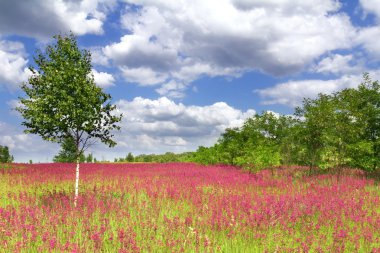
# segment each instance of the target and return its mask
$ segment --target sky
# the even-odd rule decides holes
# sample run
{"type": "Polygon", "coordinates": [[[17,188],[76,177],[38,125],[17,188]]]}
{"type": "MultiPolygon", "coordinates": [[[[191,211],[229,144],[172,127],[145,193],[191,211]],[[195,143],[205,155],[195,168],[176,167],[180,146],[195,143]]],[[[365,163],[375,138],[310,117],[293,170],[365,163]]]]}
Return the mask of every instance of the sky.
{"type": "Polygon", "coordinates": [[[271,111],[283,114],[293,114],[295,107],[301,105],[304,97],[316,97],[318,93],[331,93],[341,89],[355,87],[361,83],[363,72],[369,72],[373,79],[380,80],[380,0],[337,1],[331,0],[97,0],[57,0],[53,1],[33,0],[0,0],[0,145],[7,145],[17,162],[49,162],[59,151],[59,144],[44,141],[37,135],[25,134],[21,116],[14,109],[23,93],[19,86],[28,80],[28,67],[34,64],[33,58],[38,50],[44,50],[48,44],[54,43],[52,36],[72,31],[77,37],[79,47],[92,53],[93,74],[96,84],[112,95],[112,101],[124,116],[121,125],[121,131],[115,133],[115,139],[118,145],[111,149],[99,142],[88,150],[99,160],[112,160],[116,157],[125,157],[128,152],[135,154],[194,151],[199,146],[212,146],[227,127],[240,127],[247,118],[264,111],[271,111]]]}

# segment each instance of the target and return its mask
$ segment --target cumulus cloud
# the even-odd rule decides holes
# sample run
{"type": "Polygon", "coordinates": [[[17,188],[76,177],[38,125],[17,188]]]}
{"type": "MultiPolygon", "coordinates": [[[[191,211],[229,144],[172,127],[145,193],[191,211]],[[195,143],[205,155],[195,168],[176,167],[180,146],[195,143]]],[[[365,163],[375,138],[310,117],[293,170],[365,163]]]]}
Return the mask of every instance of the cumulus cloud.
{"type": "Polygon", "coordinates": [[[15,116],[17,117],[21,117],[20,113],[15,109],[18,107],[22,107],[24,106],[19,100],[13,99],[6,102],[6,103],[8,106],[10,110],[10,114],[15,116]]]}
{"type": "Polygon", "coordinates": [[[88,34],[102,34],[103,30],[102,26],[107,14],[110,9],[114,8],[116,4],[116,0],[88,0],[78,1],[66,0],[48,1],[31,0],[27,1],[0,1],[0,33],[5,34],[15,34],[33,37],[41,39],[45,39],[50,37],[58,32],[68,32],[70,30],[79,35],[88,34]]]}
{"type": "Polygon", "coordinates": [[[26,58],[25,50],[23,44],[18,42],[8,41],[4,40],[0,40],[0,87],[4,86],[11,90],[13,90],[17,87],[23,82],[26,81],[30,73],[26,66],[28,62],[26,58]]]}
{"type": "MultiPolygon", "coordinates": [[[[169,79],[154,80],[150,84],[163,85],[168,83],[172,80],[186,85],[203,75],[212,76],[238,76],[247,71],[257,70],[276,75],[285,75],[299,71],[325,53],[336,49],[349,48],[356,33],[347,15],[339,12],[340,6],[339,2],[334,0],[312,1],[277,1],[248,1],[244,0],[194,1],[169,1],[125,0],[126,3],[142,6],[138,12],[126,6],[121,22],[126,31],[119,41],[106,46],[103,50],[104,54],[123,70],[151,70],[150,76],[168,77],[169,79]]],[[[127,81],[145,84],[143,80],[139,80],[129,75],[124,75],[127,81]]],[[[183,86],[178,88],[183,92],[183,86]]],[[[166,88],[157,90],[162,92],[166,88]]]]}
{"type": "Polygon", "coordinates": [[[358,60],[354,55],[350,54],[346,55],[336,54],[332,54],[318,62],[311,70],[317,73],[331,73],[336,75],[345,74],[355,74],[363,72],[364,68],[362,61],[358,60]]]}
{"type": "Polygon", "coordinates": [[[208,106],[187,106],[181,103],[177,103],[165,97],[154,100],[137,97],[131,101],[125,100],[119,100],[116,104],[120,112],[125,116],[122,121],[122,128],[121,132],[116,134],[116,138],[119,145],[116,147],[115,152],[126,152],[126,150],[132,150],[137,153],[161,153],[164,151],[180,152],[194,150],[200,145],[210,145],[214,144],[220,134],[228,127],[234,127],[241,126],[245,119],[255,114],[255,110],[242,111],[232,107],[222,101],[208,106]]]}
{"type": "Polygon", "coordinates": [[[360,30],[356,39],[357,43],[362,45],[364,49],[368,52],[368,57],[376,60],[380,60],[380,44],[378,43],[378,39],[380,36],[380,25],[377,26],[367,27],[360,30]]]}
{"type": "Polygon", "coordinates": [[[113,75],[105,72],[99,72],[94,69],[93,68],[92,73],[94,77],[95,82],[99,87],[106,88],[113,86],[114,86],[115,79],[114,79],[113,75]]]}
{"type": "Polygon", "coordinates": [[[380,6],[378,0],[360,0],[359,2],[366,15],[367,14],[371,14],[375,15],[376,19],[376,24],[374,25],[363,27],[359,29],[358,35],[355,41],[359,44],[363,46],[363,47],[368,53],[369,58],[376,60],[380,60],[380,46],[378,42],[378,38],[380,35],[380,6]]]}
{"type": "MultiPolygon", "coordinates": [[[[319,93],[330,94],[337,91],[347,88],[355,88],[363,81],[361,73],[354,75],[343,75],[340,77],[335,79],[321,80],[316,79],[312,80],[308,80],[290,81],[278,84],[273,87],[262,89],[258,89],[253,92],[258,93],[263,99],[262,103],[268,105],[275,104],[279,104],[288,106],[293,107],[301,105],[303,98],[315,98],[319,93]]],[[[380,69],[368,71],[370,75],[373,80],[380,80],[380,69]]]]}
{"type": "Polygon", "coordinates": [[[124,78],[130,82],[138,83],[139,84],[143,86],[157,85],[167,80],[168,76],[166,73],[162,73],[153,71],[151,68],[144,67],[134,68],[129,68],[121,65],[120,69],[124,78]]]}
{"type": "Polygon", "coordinates": [[[317,13],[335,10],[339,9],[340,5],[339,1],[322,0],[317,2],[308,1],[300,0],[280,0],[282,1],[274,0],[261,0],[257,1],[245,0],[232,0],[233,4],[238,8],[244,10],[251,10],[255,8],[270,8],[275,10],[279,10],[286,13],[293,13],[301,11],[304,11],[317,13]]]}
{"type": "Polygon", "coordinates": [[[380,6],[378,1],[376,0],[359,0],[360,3],[362,7],[365,12],[374,14],[379,20],[380,16],[380,6]]]}
{"type": "MultiPolygon", "coordinates": [[[[380,57],[380,47],[376,40],[380,33],[379,25],[359,29],[352,26],[347,15],[340,12],[340,1],[296,1],[247,1],[243,0],[221,1],[216,5],[211,1],[200,3],[196,1],[192,3],[163,1],[136,1],[127,1],[142,6],[140,13],[126,11],[122,20],[124,28],[128,29],[128,33],[117,43],[109,45],[106,49],[109,57],[125,67],[131,64],[120,59],[127,59],[132,51],[141,56],[141,61],[135,62],[139,69],[149,69],[151,77],[157,75],[167,77],[149,82],[150,84],[163,86],[155,90],[161,95],[176,97],[182,97],[187,84],[203,75],[212,76],[238,76],[247,71],[260,70],[277,75],[293,73],[300,70],[327,52],[362,45],[372,57],[380,57]],[[154,51],[152,64],[144,62],[150,50],[154,51]],[[144,51],[135,50],[140,46],[148,49],[144,51]],[[177,86],[177,93],[173,88],[177,86]],[[118,56],[112,55],[112,51],[118,56]]],[[[365,70],[364,63],[354,55],[331,54],[312,67],[313,72],[339,75],[356,75],[365,70]]],[[[379,16],[377,1],[361,0],[362,7],[367,11],[379,16]]],[[[128,81],[140,83],[138,79],[125,76],[128,81]]]]}
{"type": "Polygon", "coordinates": [[[184,95],[184,93],[183,93],[186,88],[186,85],[180,82],[174,81],[176,80],[172,80],[169,82],[164,84],[159,88],[155,90],[161,95],[166,95],[173,98],[182,98],[184,95]]]}
{"type": "Polygon", "coordinates": [[[272,104],[277,104],[286,105],[291,107],[295,107],[301,105],[303,98],[315,98],[319,93],[323,93],[330,94],[345,88],[351,88],[355,87],[359,85],[362,79],[360,75],[345,75],[337,79],[327,80],[310,80],[290,81],[283,83],[278,84],[273,87],[262,89],[255,90],[254,92],[260,95],[263,99],[263,104],[269,105],[272,104]]]}
{"type": "Polygon", "coordinates": [[[96,65],[105,66],[109,66],[109,61],[108,57],[105,56],[103,52],[101,47],[90,47],[89,50],[91,53],[91,60],[92,64],[96,65]]]}
{"type": "Polygon", "coordinates": [[[17,162],[27,162],[32,158],[35,162],[37,161],[44,162],[51,161],[52,157],[58,152],[59,148],[57,144],[51,143],[44,141],[39,137],[35,135],[25,134],[22,131],[21,127],[16,127],[5,122],[0,122],[0,145],[9,146],[10,152],[14,157],[17,162]]]}
{"type": "Polygon", "coordinates": [[[130,68],[139,68],[149,66],[150,68],[159,72],[164,72],[169,70],[176,66],[177,54],[175,50],[166,47],[155,42],[151,38],[141,35],[132,34],[130,35],[126,35],[122,37],[120,43],[115,43],[105,47],[104,52],[109,58],[113,59],[116,64],[127,66],[130,68]]]}

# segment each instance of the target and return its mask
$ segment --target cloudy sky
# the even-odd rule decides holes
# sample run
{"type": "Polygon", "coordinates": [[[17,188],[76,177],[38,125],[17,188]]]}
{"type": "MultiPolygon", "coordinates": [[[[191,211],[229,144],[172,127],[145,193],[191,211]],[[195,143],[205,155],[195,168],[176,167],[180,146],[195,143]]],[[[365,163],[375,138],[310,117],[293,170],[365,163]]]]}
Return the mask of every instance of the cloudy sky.
{"type": "Polygon", "coordinates": [[[116,134],[117,147],[110,149],[100,144],[93,146],[90,150],[99,160],[125,156],[129,151],[135,154],[191,151],[202,145],[207,146],[213,144],[225,128],[241,125],[245,119],[259,112],[268,110],[291,115],[295,106],[299,105],[303,97],[312,97],[321,92],[330,93],[346,87],[355,87],[360,83],[363,72],[369,72],[374,79],[380,79],[380,0],[319,0],[123,0],[57,0],[53,1],[33,0],[0,0],[0,145],[7,145],[17,161],[50,161],[59,149],[59,145],[43,142],[40,137],[23,134],[22,119],[13,109],[22,93],[19,87],[28,77],[27,67],[34,64],[33,57],[38,49],[42,50],[51,42],[54,34],[72,32],[77,35],[80,47],[92,51],[93,72],[96,83],[112,95],[113,101],[124,115],[121,132],[116,134]]]}

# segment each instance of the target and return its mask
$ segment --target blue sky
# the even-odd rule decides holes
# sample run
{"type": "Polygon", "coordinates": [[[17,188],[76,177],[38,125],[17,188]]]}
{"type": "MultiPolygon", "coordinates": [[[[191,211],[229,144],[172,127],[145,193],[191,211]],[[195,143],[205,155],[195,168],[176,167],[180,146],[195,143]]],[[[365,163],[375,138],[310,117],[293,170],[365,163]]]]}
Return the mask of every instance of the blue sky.
{"type": "Polygon", "coordinates": [[[284,114],[292,114],[294,107],[300,105],[303,97],[315,97],[319,92],[329,93],[360,84],[362,72],[369,72],[374,79],[380,79],[380,0],[343,1],[325,0],[318,1],[304,0],[147,0],[104,0],[0,1],[0,145],[8,145],[17,162],[24,162],[30,159],[43,162],[50,161],[59,149],[59,145],[42,141],[40,137],[23,134],[22,119],[13,109],[17,104],[18,97],[23,95],[19,87],[28,77],[28,65],[33,64],[33,57],[37,49],[43,50],[51,42],[54,34],[71,31],[77,35],[79,46],[92,51],[95,82],[113,96],[113,101],[125,116],[122,122],[122,130],[114,136],[119,145],[111,150],[99,143],[89,149],[98,159],[109,159],[124,156],[129,152],[136,154],[192,151],[200,145],[207,146],[213,144],[224,129],[241,125],[247,117],[268,110],[284,114]]]}

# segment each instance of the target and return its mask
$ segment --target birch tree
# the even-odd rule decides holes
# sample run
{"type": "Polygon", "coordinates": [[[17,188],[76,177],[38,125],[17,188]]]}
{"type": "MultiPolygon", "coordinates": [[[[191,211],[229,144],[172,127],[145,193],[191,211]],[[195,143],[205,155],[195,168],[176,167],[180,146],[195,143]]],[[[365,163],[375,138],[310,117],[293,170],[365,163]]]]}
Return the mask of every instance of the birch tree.
{"type": "Polygon", "coordinates": [[[25,120],[21,123],[26,127],[25,133],[39,134],[44,140],[61,143],[71,137],[76,147],[75,195],[74,205],[77,205],[79,186],[79,179],[80,157],[87,148],[98,140],[110,147],[116,146],[112,131],[121,129],[117,124],[121,119],[121,115],[116,114],[116,106],[111,104],[111,96],[103,92],[101,88],[96,85],[92,74],[91,55],[89,51],[79,49],[74,35],[72,33],[66,36],[59,35],[54,36],[55,42],[47,46],[44,52],[39,51],[34,58],[35,66],[29,68],[32,74],[27,81],[21,86],[26,95],[19,98],[21,104],[17,109],[25,120]]]}

